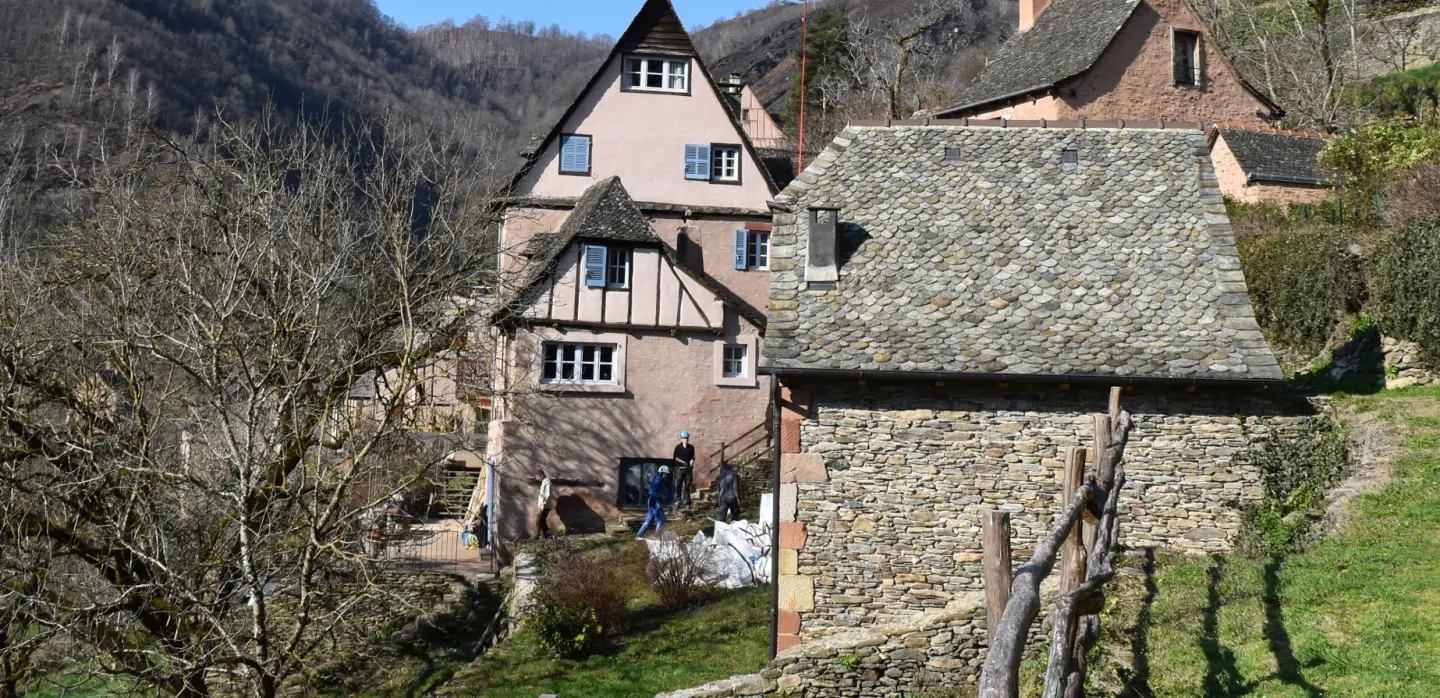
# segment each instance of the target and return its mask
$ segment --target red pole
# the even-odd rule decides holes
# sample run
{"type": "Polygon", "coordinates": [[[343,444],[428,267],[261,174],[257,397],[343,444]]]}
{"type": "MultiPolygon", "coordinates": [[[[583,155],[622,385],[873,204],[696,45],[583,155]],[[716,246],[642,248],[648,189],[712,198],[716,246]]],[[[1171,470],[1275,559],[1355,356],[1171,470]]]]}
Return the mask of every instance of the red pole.
{"type": "Polygon", "coordinates": [[[800,95],[799,126],[797,161],[797,175],[804,170],[803,156],[804,152],[805,122],[806,90],[808,47],[808,0],[803,0],[802,7],[802,47],[800,95]]]}

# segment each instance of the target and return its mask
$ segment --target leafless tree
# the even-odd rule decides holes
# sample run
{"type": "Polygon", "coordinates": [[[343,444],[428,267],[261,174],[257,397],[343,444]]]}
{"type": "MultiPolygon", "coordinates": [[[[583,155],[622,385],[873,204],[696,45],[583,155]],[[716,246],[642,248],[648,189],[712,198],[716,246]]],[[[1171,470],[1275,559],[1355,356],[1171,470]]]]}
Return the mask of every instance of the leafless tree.
{"type": "Polygon", "coordinates": [[[305,677],[359,604],[388,603],[382,564],[362,542],[369,528],[361,523],[377,504],[422,477],[438,453],[409,435],[403,417],[413,379],[427,364],[489,349],[465,340],[480,310],[475,288],[502,289],[495,272],[487,154],[397,123],[337,134],[315,127],[237,126],[217,117],[205,132],[183,142],[140,128],[121,149],[100,148],[91,160],[51,159],[71,184],[62,224],[0,265],[0,648],[1,687],[15,663],[42,642],[64,642],[70,656],[152,694],[206,697],[223,681],[227,692],[269,698],[305,677]],[[379,375],[393,377],[372,418],[345,409],[359,379],[379,375]]]}
{"type": "Polygon", "coordinates": [[[1220,0],[1214,3],[1196,3],[1196,7],[1238,68],[1259,83],[1261,89],[1286,108],[1292,125],[1335,133],[1361,115],[1361,106],[1349,99],[1345,88],[1363,77],[1362,59],[1366,44],[1359,0],[1282,0],[1278,3],[1260,0],[1220,0]]]}

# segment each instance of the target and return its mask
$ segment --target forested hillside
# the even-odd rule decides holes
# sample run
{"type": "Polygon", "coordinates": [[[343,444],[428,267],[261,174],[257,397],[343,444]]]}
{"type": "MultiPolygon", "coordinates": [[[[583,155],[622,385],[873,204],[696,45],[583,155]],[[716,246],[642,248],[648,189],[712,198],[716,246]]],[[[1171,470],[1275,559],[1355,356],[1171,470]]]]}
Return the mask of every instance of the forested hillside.
{"type": "MultiPolygon", "coordinates": [[[[811,4],[807,94],[815,141],[810,147],[820,147],[846,120],[906,116],[920,108],[944,103],[983,67],[986,59],[1017,29],[1016,4],[1008,0],[832,0],[811,4]]],[[[777,2],[751,13],[716,23],[695,33],[695,41],[714,75],[737,73],[754,86],[762,102],[792,130],[798,105],[799,48],[802,41],[801,4],[777,2]]]]}

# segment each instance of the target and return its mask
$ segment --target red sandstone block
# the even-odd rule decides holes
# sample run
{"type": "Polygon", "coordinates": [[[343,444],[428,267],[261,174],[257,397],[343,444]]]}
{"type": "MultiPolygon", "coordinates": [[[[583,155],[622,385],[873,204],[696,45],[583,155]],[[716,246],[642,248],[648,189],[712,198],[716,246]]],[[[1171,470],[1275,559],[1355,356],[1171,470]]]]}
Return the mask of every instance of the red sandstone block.
{"type": "Polygon", "coordinates": [[[807,536],[804,523],[796,522],[781,522],[780,527],[780,547],[783,549],[798,550],[803,549],[807,539],[807,536]]]}
{"type": "Polygon", "coordinates": [[[777,640],[777,651],[782,652],[801,643],[801,639],[798,635],[790,634],[779,634],[777,640]]]}
{"type": "Polygon", "coordinates": [[[798,635],[801,623],[799,613],[794,611],[780,610],[778,618],[778,631],[782,636],[787,634],[794,635],[798,635]]]}
{"type": "Polygon", "coordinates": [[[782,418],[781,431],[781,453],[801,453],[801,428],[802,420],[791,418],[788,415],[782,418]]]}

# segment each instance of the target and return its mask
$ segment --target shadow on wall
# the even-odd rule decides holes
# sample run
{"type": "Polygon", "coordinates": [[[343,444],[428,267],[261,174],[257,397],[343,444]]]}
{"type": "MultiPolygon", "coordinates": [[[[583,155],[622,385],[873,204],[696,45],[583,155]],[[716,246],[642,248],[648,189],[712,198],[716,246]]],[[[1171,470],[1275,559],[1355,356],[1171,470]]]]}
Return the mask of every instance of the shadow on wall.
{"type": "Polygon", "coordinates": [[[615,506],[605,504],[593,496],[580,493],[572,493],[560,497],[556,504],[554,515],[558,517],[560,526],[567,535],[606,532],[606,516],[600,512],[615,512],[615,506]]]}
{"type": "MultiPolygon", "coordinates": [[[[498,539],[508,546],[538,533],[537,515],[538,473],[543,469],[555,482],[556,512],[566,531],[604,530],[605,519],[617,513],[620,462],[598,454],[666,457],[670,454],[647,454],[643,449],[653,435],[640,432],[639,427],[644,421],[641,407],[631,393],[611,394],[556,393],[526,389],[508,397],[510,420],[504,424],[501,437],[504,456],[498,467],[496,523],[498,539]]],[[[535,342],[527,342],[528,348],[516,347],[516,366],[539,367],[535,342]]],[[[535,377],[532,373],[516,385],[534,385],[535,377]]]]}

